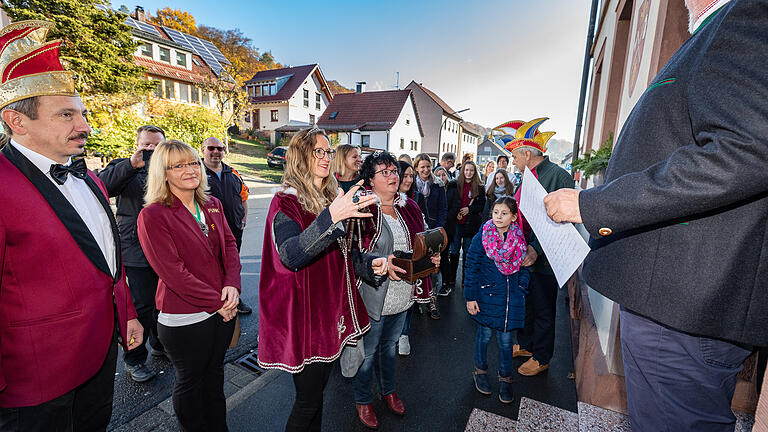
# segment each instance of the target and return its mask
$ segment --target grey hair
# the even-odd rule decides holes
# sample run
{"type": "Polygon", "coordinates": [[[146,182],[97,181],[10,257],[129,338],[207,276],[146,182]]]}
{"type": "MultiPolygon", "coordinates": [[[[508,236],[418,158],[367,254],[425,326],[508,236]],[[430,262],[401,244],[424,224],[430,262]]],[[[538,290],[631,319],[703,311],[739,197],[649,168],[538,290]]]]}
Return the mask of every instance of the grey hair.
{"type": "Polygon", "coordinates": [[[533,147],[523,147],[516,149],[513,151],[523,152],[527,151],[531,153],[531,156],[535,157],[539,157],[543,156],[543,154],[540,150],[532,148],[533,147]]]}
{"type": "Polygon", "coordinates": [[[441,158],[441,161],[450,160],[456,161],[456,154],[452,152],[447,152],[443,154],[441,158]]]}
{"type": "MultiPolygon", "coordinates": [[[[0,110],[0,115],[7,110],[13,110],[25,115],[32,120],[36,120],[38,117],[39,97],[35,96],[10,103],[0,110]]],[[[2,121],[3,127],[6,134],[10,136],[14,134],[9,125],[3,119],[2,121]]]]}

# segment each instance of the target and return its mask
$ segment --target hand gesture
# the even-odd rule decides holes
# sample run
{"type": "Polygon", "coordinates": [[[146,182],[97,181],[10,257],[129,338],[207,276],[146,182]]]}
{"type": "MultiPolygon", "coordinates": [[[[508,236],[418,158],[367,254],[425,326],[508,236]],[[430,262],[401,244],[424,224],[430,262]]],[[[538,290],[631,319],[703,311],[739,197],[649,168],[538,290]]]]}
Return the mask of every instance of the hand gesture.
{"type": "Polygon", "coordinates": [[[477,301],[467,301],[467,309],[469,314],[474,316],[475,315],[480,311],[477,301]]]}
{"type": "Polygon", "coordinates": [[[398,274],[405,274],[407,271],[397,266],[392,263],[392,259],[394,258],[394,255],[390,255],[387,257],[388,263],[388,276],[390,280],[396,281],[400,281],[401,279],[398,274]]]}
{"type": "Polygon", "coordinates": [[[239,296],[238,292],[236,288],[232,286],[226,286],[222,289],[221,300],[225,302],[221,309],[231,310],[235,310],[239,302],[239,296]]]}
{"type": "Polygon", "coordinates": [[[580,191],[575,189],[564,188],[548,194],[544,199],[544,202],[547,213],[552,220],[559,223],[565,222],[582,223],[582,219],[579,206],[579,197],[580,191]]]}
{"type": "Polygon", "coordinates": [[[389,265],[387,257],[380,257],[372,260],[372,267],[374,274],[378,276],[382,276],[388,273],[389,265]]]}
{"type": "Polygon", "coordinates": [[[376,195],[358,196],[354,194],[362,187],[363,179],[357,183],[345,194],[340,188],[336,197],[329,207],[332,221],[334,224],[352,217],[371,217],[372,214],[359,211],[375,202],[376,195]]]}
{"type": "Polygon", "coordinates": [[[137,319],[133,319],[128,321],[127,320],[126,331],[126,346],[129,351],[134,349],[143,344],[143,328],[137,319]]]}
{"type": "Polygon", "coordinates": [[[232,310],[222,308],[217,311],[223,318],[223,322],[227,322],[234,318],[237,314],[237,310],[235,309],[230,309],[232,310]]]}
{"type": "Polygon", "coordinates": [[[441,260],[441,258],[440,254],[436,254],[432,256],[431,255],[431,260],[433,264],[434,264],[436,268],[439,268],[441,260]]]}
{"type": "Polygon", "coordinates": [[[462,218],[466,216],[469,212],[469,208],[468,207],[464,207],[460,209],[459,214],[461,217],[462,218]]]}

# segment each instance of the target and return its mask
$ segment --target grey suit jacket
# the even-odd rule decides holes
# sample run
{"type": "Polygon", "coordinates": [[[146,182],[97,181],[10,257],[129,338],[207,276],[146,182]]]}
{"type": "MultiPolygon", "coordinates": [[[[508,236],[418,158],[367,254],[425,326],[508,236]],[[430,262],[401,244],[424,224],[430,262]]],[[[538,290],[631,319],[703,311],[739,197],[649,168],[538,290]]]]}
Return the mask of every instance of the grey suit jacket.
{"type": "MultiPolygon", "coordinates": [[[[389,285],[389,279],[386,277],[377,277],[377,285],[370,284],[364,279],[360,278],[361,284],[359,290],[362,299],[368,312],[369,317],[377,321],[381,319],[381,314],[389,285]]],[[[382,220],[381,233],[373,249],[369,254],[375,257],[386,257],[393,253],[394,247],[394,242],[393,235],[387,223],[382,220]]]]}
{"type": "Polygon", "coordinates": [[[584,265],[584,278],[593,288],[631,310],[680,331],[752,345],[768,346],[768,63],[768,0],[733,0],[716,13],[711,20],[688,39],[663,68],[639,100],[623,126],[606,173],[606,184],[581,192],[579,200],[581,214],[586,228],[595,239],[584,265]],[[614,233],[601,238],[597,230],[609,227],[614,233]]]}

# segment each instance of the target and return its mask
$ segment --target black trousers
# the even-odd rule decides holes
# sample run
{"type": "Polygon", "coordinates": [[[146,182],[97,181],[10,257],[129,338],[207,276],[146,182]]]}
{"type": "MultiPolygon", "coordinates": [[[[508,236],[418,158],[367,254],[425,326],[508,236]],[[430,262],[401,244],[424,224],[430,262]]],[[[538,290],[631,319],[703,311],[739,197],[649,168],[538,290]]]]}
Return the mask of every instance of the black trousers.
{"type": "Polygon", "coordinates": [[[323,392],[328,382],[333,363],[313,363],[305,366],[302,372],[293,374],[293,378],[296,394],[296,399],[288,420],[286,427],[286,432],[320,431],[322,426],[323,392]]]}
{"type": "Polygon", "coordinates": [[[144,329],[144,334],[143,339],[145,343],[124,354],[124,362],[130,366],[136,366],[145,363],[147,359],[148,353],[146,346],[147,341],[152,348],[160,351],[164,350],[162,343],[159,340],[157,332],[157,317],[159,312],[156,308],[155,297],[158,281],[158,277],[151,267],[133,267],[125,266],[126,275],[131,295],[138,317],[137,317],[144,329]]]}
{"type": "Polygon", "coordinates": [[[226,401],[224,393],[224,370],[223,365],[225,354],[233,335],[235,320],[224,322],[222,317],[217,313],[204,321],[187,326],[171,327],[158,323],[159,336],[176,371],[172,399],[180,430],[184,432],[223,432],[228,430],[226,422],[226,401]]]}
{"type": "Polygon", "coordinates": [[[524,328],[518,331],[518,340],[522,348],[531,352],[535,360],[542,364],[549,364],[554,352],[556,311],[558,291],[559,287],[555,276],[532,272],[528,292],[526,296],[526,314],[524,328]]]}
{"type": "Polygon", "coordinates": [[[104,362],[98,372],[86,382],[69,392],[50,401],[35,406],[15,408],[0,408],[0,432],[88,432],[105,431],[111,418],[117,355],[117,337],[116,332],[110,344],[110,348],[104,362]]]}
{"type": "Polygon", "coordinates": [[[240,251],[242,243],[243,230],[238,228],[231,225],[230,224],[230,228],[235,238],[238,252],[240,251]]]}

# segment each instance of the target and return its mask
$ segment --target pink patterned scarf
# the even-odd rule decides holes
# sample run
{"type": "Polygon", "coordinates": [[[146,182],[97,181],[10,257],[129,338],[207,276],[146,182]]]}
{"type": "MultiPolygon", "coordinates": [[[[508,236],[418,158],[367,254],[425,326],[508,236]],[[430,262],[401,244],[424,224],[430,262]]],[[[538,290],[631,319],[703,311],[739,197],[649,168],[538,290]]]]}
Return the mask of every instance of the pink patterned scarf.
{"type": "Polygon", "coordinates": [[[506,241],[501,237],[492,219],[483,224],[482,235],[482,242],[486,253],[489,258],[493,259],[499,271],[504,275],[510,275],[518,271],[522,262],[526,255],[527,248],[524,236],[518,224],[512,223],[509,228],[506,241]]]}

